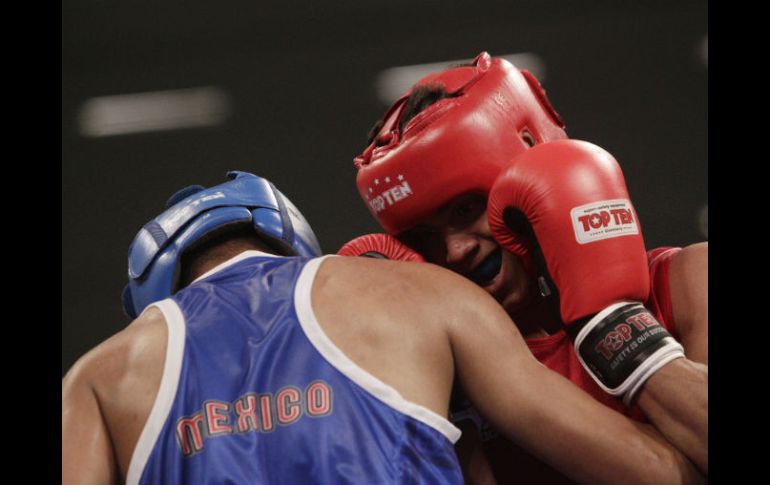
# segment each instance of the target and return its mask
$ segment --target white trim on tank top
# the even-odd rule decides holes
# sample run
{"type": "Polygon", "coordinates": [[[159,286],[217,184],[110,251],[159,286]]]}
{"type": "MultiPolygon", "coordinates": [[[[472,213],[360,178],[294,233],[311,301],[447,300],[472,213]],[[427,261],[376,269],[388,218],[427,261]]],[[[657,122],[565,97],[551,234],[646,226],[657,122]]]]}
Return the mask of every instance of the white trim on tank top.
{"type": "Polygon", "coordinates": [[[338,257],[333,255],[327,255],[309,261],[303,269],[297,281],[294,298],[295,307],[301,327],[311,343],[328,362],[348,378],[378,399],[397,411],[413,418],[433,428],[442,434],[455,444],[461,435],[461,430],[445,418],[423,406],[404,399],[397,390],[382,381],[357,365],[338,348],[325,333],[318,322],[311,305],[311,289],[316,274],[322,262],[329,257],[338,257]]]}

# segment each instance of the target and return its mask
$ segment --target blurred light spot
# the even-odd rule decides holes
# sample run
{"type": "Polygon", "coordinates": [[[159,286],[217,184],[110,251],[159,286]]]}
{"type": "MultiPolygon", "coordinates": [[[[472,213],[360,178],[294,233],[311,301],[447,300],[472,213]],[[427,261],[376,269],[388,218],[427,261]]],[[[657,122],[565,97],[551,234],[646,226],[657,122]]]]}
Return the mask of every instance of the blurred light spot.
{"type": "Polygon", "coordinates": [[[705,67],[708,67],[708,37],[706,34],[702,40],[698,48],[699,58],[703,63],[705,67]]]}
{"type": "Polygon", "coordinates": [[[97,137],[143,132],[211,126],[223,123],[231,114],[231,103],[229,95],[219,87],[201,87],[186,89],[150,92],[98,97],[90,99],[83,104],[79,113],[79,129],[82,136],[97,137]]]}
{"type": "Polygon", "coordinates": [[[704,205],[699,212],[698,217],[698,227],[701,234],[708,241],[708,205],[704,205]]]}
{"type": "MultiPolygon", "coordinates": [[[[417,81],[430,73],[446,69],[451,66],[468,62],[473,59],[463,59],[459,60],[452,60],[433,63],[402,66],[385,69],[378,74],[375,80],[375,89],[379,100],[387,105],[391,103],[405,92],[417,81]]],[[[519,68],[528,70],[542,83],[545,78],[545,63],[543,59],[533,53],[519,53],[497,56],[507,60],[519,68]]]]}

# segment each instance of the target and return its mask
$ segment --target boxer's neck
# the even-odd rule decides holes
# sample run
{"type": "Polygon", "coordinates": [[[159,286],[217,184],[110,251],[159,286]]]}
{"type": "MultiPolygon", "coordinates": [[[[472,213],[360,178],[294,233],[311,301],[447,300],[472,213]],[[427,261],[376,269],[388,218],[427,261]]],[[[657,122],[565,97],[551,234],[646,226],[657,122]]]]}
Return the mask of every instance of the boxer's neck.
{"type": "Polygon", "coordinates": [[[180,288],[189,284],[197,278],[224,262],[246,250],[257,250],[270,253],[275,253],[275,251],[256,239],[255,235],[250,235],[231,238],[219,241],[213,244],[204,246],[196,251],[193,255],[186,257],[182,265],[182,273],[180,277],[180,288]]]}
{"type": "Polygon", "coordinates": [[[546,300],[539,296],[533,299],[531,304],[513,314],[510,315],[525,339],[543,337],[553,334],[563,329],[563,324],[561,320],[546,300]]]}

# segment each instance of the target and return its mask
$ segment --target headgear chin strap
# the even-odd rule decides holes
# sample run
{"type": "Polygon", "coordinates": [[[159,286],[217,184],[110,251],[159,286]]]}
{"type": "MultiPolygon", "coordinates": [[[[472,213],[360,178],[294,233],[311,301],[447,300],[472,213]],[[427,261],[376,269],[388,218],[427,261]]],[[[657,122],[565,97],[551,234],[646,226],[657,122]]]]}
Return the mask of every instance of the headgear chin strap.
{"type": "Polygon", "coordinates": [[[419,81],[390,107],[383,120],[383,125],[370,146],[353,160],[358,170],[357,181],[358,191],[372,214],[387,232],[396,235],[411,228],[455,197],[473,191],[487,193],[500,172],[515,156],[528,148],[521,135],[526,131],[539,143],[567,137],[562,120],[553,108],[537,80],[527,70],[520,70],[504,59],[491,57],[483,51],[474,60],[471,66],[457,67],[429,75],[419,81]],[[402,132],[399,127],[404,114],[408,97],[416,87],[442,84],[450,96],[431,105],[409,121],[402,132]]]}
{"type": "Polygon", "coordinates": [[[246,172],[232,171],[226,174],[230,180],[222,184],[206,189],[200,186],[187,187],[176,193],[169,201],[170,207],[145,225],[138,233],[129,247],[128,262],[128,273],[129,281],[123,293],[123,306],[128,315],[134,319],[151,303],[172,295],[176,290],[178,265],[185,250],[206,236],[228,225],[250,223],[258,236],[282,254],[309,257],[321,256],[321,250],[317,238],[306,220],[296,207],[268,180],[246,172]]]}

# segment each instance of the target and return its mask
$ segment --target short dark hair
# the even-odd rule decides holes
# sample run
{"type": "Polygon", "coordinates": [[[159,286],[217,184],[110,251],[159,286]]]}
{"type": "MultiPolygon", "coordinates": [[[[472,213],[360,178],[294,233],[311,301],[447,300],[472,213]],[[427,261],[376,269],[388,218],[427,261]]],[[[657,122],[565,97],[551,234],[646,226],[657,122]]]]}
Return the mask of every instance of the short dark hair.
{"type": "MultiPolygon", "coordinates": [[[[414,88],[408,97],[402,118],[398,128],[400,133],[403,132],[404,128],[412,118],[431,105],[442,99],[458,96],[458,94],[450,94],[442,84],[434,83],[423,85],[414,88]]],[[[369,131],[367,135],[367,146],[371,145],[374,141],[384,122],[384,118],[380,118],[369,131]]],[[[460,67],[474,67],[473,63],[450,65],[448,69],[452,69],[460,67]]]]}
{"type": "Polygon", "coordinates": [[[200,239],[192,246],[185,250],[181,257],[178,270],[179,274],[175,291],[188,285],[200,275],[199,269],[202,265],[221,262],[230,258],[235,254],[245,249],[255,249],[274,254],[281,254],[281,252],[274,248],[258,236],[252,224],[248,223],[240,223],[224,226],[200,239]]]}
{"type": "MultiPolygon", "coordinates": [[[[439,84],[429,84],[417,87],[411,93],[406,102],[402,118],[398,127],[399,132],[403,132],[404,128],[412,118],[431,105],[442,99],[455,96],[449,94],[443,85],[439,84]]],[[[368,132],[367,146],[372,144],[375,140],[375,138],[382,127],[384,119],[380,118],[368,132]]]]}

